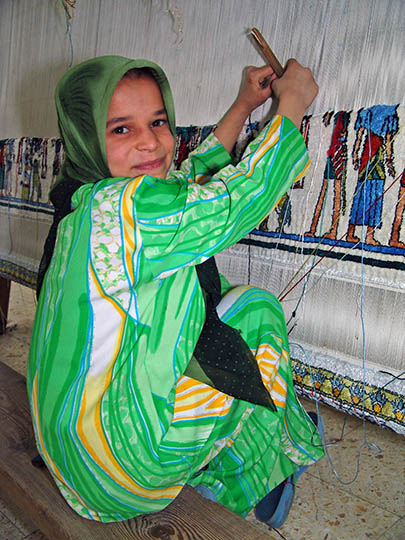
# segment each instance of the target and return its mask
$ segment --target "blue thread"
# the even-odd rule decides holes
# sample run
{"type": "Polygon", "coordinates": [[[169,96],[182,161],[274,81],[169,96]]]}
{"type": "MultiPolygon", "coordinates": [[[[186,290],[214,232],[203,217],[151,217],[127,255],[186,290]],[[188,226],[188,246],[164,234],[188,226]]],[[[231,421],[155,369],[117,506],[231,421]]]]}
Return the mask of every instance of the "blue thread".
{"type": "MultiPolygon", "coordinates": [[[[325,237],[320,232],[320,237],[318,242],[312,253],[312,264],[310,269],[304,282],[302,290],[296,305],[287,323],[287,327],[295,317],[298,309],[305,294],[306,290],[312,271],[315,266],[317,253],[325,237]]],[[[327,162],[327,170],[328,168],[327,177],[326,191],[322,205],[320,219],[319,230],[322,231],[323,229],[324,218],[326,210],[325,210],[329,189],[329,181],[330,177],[329,170],[329,159],[327,162]]],[[[288,332],[289,335],[292,330],[295,330],[296,322],[288,332]]]]}
{"type": "MultiPolygon", "coordinates": [[[[331,443],[326,443],[326,439],[321,437],[321,441],[327,458],[334,474],[337,480],[344,485],[349,485],[353,483],[357,480],[360,470],[360,458],[361,452],[364,446],[368,446],[368,449],[377,453],[382,453],[381,449],[376,444],[372,443],[367,440],[365,419],[364,412],[364,393],[365,381],[363,378],[363,415],[364,441],[360,446],[357,454],[356,471],[352,480],[346,482],[341,479],[337,471],[329,454],[327,446],[331,443]]],[[[308,355],[304,348],[300,344],[291,342],[289,346],[295,346],[301,350],[305,357],[307,365],[310,375],[313,388],[313,394],[315,402],[316,410],[318,417],[320,417],[319,407],[311,367],[308,355]]]]}

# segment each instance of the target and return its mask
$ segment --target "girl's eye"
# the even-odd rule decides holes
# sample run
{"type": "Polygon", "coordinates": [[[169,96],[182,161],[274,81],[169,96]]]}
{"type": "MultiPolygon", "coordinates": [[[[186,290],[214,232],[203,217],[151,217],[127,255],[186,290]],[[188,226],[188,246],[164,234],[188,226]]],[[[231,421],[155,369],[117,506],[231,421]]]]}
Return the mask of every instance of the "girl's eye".
{"type": "Polygon", "coordinates": [[[157,119],[152,123],[152,127],[160,127],[167,124],[167,120],[165,119],[157,119]]]}
{"type": "Polygon", "coordinates": [[[127,128],[124,126],[119,126],[113,129],[113,133],[118,134],[124,134],[128,132],[128,128],[127,128]]]}

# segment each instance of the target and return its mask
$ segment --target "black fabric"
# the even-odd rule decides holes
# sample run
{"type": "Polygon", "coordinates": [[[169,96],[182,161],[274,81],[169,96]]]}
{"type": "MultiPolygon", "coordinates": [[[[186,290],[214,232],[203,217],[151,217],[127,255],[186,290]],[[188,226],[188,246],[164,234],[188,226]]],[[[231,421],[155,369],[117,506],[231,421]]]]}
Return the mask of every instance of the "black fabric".
{"type": "Polygon", "coordinates": [[[44,245],[44,251],[40,263],[37,278],[36,294],[38,299],[40,292],[44,277],[50,263],[53,253],[56,240],[57,230],[60,221],[71,212],[71,199],[74,193],[79,187],[83,185],[81,182],[69,179],[65,179],[58,184],[51,192],[50,199],[55,209],[53,221],[44,245]]]}
{"type": "Polygon", "coordinates": [[[200,336],[194,351],[194,356],[201,368],[214,385],[216,389],[239,399],[268,407],[272,410],[277,410],[271,397],[263,383],[258,365],[250,349],[242,337],[239,331],[221,321],[217,313],[216,308],[221,299],[221,287],[219,274],[216,264],[215,259],[212,257],[206,261],[196,266],[199,281],[204,293],[206,308],[206,319],[200,336]]]}

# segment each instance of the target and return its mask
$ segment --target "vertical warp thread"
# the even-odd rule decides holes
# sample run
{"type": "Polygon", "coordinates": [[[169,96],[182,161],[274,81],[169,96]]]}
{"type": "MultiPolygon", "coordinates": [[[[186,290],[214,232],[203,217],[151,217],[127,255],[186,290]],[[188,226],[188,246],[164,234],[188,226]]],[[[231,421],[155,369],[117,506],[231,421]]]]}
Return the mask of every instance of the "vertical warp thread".
{"type": "Polygon", "coordinates": [[[71,31],[72,23],[74,10],[76,6],[77,0],[60,0],[65,13],[66,29],[66,33],[69,39],[70,55],[69,68],[72,66],[74,53],[73,49],[73,45],[71,31]]]}
{"type": "Polygon", "coordinates": [[[177,43],[179,47],[183,42],[184,37],[183,28],[183,18],[182,14],[177,5],[177,0],[173,0],[173,4],[174,5],[170,6],[170,0],[168,0],[168,4],[167,11],[172,18],[175,24],[175,32],[177,36],[177,43]]]}

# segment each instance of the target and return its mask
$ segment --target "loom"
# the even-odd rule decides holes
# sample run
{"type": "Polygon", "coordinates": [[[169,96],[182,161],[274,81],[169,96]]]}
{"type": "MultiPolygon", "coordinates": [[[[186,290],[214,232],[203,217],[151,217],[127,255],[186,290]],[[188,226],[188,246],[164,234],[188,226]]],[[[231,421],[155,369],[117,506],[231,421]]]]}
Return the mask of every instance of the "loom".
{"type": "MultiPolygon", "coordinates": [[[[270,0],[226,0],[208,3],[195,1],[142,2],[105,0],[99,3],[82,0],[65,3],[65,11],[57,3],[3,0],[0,7],[1,42],[5,60],[0,67],[2,84],[0,135],[0,275],[32,287],[52,213],[47,194],[63,158],[53,101],[55,83],[70,65],[95,55],[112,54],[150,58],[164,67],[172,84],[176,104],[180,143],[188,150],[207,134],[236,96],[243,66],[264,63],[246,37],[246,28],[257,27],[272,46],[283,65],[290,56],[312,68],[321,91],[301,125],[312,163],[311,172],[288,192],[265,222],[245,239],[217,257],[219,268],[233,283],[250,283],[270,290],[282,298],[292,342],[292,364],[297,391],[405,434],[405,391],[403,381],[405,361],[405,295],[405,177],[404,42],[405,3],[398,0],[270,0]]],[[[248,139],[258,132],[273,110],[269,103],[254,112],[234,151],[240,155],[248,139]]]]}

